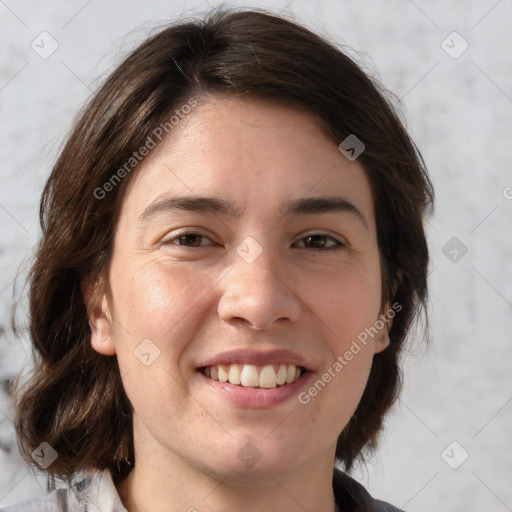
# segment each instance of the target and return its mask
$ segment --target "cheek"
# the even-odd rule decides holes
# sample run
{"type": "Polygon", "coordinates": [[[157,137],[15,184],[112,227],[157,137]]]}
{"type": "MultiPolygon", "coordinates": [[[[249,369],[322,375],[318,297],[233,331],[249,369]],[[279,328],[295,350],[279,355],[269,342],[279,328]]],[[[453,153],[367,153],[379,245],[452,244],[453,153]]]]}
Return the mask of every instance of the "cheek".
{"type": "Polygon", "coordinates": [[[118,265],[118,271],[111,274],[111,284],[115,306],[115,322],[120,325],[115,329],[116,348],[119,356],[129,348],[133,351],[143,340],[150,339],[161,351],[165,352],[168,360],[176,359],[193,336],[193,329],[198,328],[200,323],[193,318],[199,318],[203,315],[209,291],[213,288],[216,281],[213,271],[207,274],[197,272],[193,269],[184,267],[168,268],[160,261],[154,261],[144,264],[140,264],[132,270],[118,265]]]}
{"type": "Polygon", "coordinates": [[[367,382],[374,355],[374,339],[368,333],[378,319],[381,302],[380,272],[377,266],[371,267],[371,271],[366,272],[347,266],[328,278],[315,280],[315,285],[310,284],[304,295],[310,298],[309,306],[313,312],[315,317],[319,319],[330,355],[325,367],[320,371],[303,397],[303,403],[309,402],[309,406],[317,410],[318,417],[322,417],[322,409],[334,411],[328,420],[334,432],[342,425],[347,423],[358,405],[367,382]]]}
{"type": "Polygon", "coordinates": [[[381,292],[380,273],[378,268],[372,267],[371,271],[365,272],[351,266],[341,267],[337,273],[324,276],[318,276],[311,282],[306,284],[303,293],[308,305],[318,318],[325,329],[325,335],[328,340],[331,349],[336,356],[342,354],[358,336],[366,329],[372,326],[378,318],[381,304],[381,292]]]}
{"type": "MultiPolygon", "coordinates": [[[[111,274],[111,285],[115,308],[114,325],[114,343],[125,390],[138,415],[144,419],[155,415],[155,404],[164,403],[168,405],[158,413],[170,422],[178,411],[185,412],[187,403],[186,376],[181,372],[180,357],[200,327],[200,318],[205,314],[204,298],[216,281],[187,269],[166,269],[162,262],[154,261],[132,268],[120,265],[111,274]]],[[[180,422],[186,424],[187,414],[180,414],[180,422]]]]}

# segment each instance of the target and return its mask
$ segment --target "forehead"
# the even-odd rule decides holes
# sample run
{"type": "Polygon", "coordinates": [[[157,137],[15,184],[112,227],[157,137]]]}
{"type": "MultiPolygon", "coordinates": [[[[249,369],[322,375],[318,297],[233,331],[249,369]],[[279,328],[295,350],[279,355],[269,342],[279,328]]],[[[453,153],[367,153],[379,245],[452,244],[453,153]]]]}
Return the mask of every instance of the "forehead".
{"type": "Polygon", "coordinates": [[[356,202],[369,218],[373,218],[373,204],[370,183],[362,166],[356,161],[350,161],[342,155],[334,141],[327,137],[312,114],[268,100],[238,97],[213,97],[195,107],[191,113],[184,117],[140,165],[125,196],[123,210],[128,207],[133,214],[142,212],[149,203],[164,193],[176,195],[207,195],[220,197],[243,209],[253,200],[264,201],[270,212],[275,204],[276,212],[283,202],[307,196],[339,195],[352,202],[356,202]]]}

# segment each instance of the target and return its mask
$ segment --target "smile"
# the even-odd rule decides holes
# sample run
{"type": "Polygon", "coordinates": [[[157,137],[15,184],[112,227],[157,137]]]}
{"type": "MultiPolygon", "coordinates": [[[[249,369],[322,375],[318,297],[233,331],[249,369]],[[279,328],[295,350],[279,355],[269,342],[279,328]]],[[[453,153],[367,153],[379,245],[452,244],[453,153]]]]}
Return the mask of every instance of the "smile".
{"type": "Polygon", "coordinates": [[[270,389],[290,384],[296,381],[306,372],[305,368],[291,364],[283,364],[275,365],[267,364],[262,366],[250,364],[218,364],[200,368],[201,373],[213,380],[223,383],[228,383],[243,387],[270,389]]]}

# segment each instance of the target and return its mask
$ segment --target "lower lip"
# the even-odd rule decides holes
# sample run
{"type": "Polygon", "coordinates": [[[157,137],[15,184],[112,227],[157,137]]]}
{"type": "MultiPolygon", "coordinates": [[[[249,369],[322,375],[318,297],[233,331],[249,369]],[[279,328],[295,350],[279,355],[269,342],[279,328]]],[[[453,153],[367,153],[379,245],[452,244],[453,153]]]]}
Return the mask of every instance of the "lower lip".
{"type": "Polygon", "coordinates": [[[297,380],[292,383],[274,388],[258,388],[244,387],[240,385],[235,385],[214,380],[206,376],[202,372],[197,372],[202,381],[214,391],[219,394],[233,405],[250,408],[267,408],[275,406],[288,400],[293,397],[297,397],[301,389],[306,387],[307,383],[312,375],[312,372],[306,372],[297,380]]]}

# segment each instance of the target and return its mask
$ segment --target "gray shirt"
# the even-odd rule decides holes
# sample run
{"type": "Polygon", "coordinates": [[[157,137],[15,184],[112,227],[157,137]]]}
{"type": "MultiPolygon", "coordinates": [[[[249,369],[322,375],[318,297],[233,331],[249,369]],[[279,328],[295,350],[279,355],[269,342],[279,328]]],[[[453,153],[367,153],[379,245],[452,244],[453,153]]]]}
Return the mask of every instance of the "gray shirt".
{"type": "Polygon", "coordinates": [[[121,501],[109,471],[105,470],[100,472],[78,473],[73,479],[69,488],[56,489],[46,496],[37,498],[2,509],[1,512],[121,512],[127,512],[121,501]]]}

